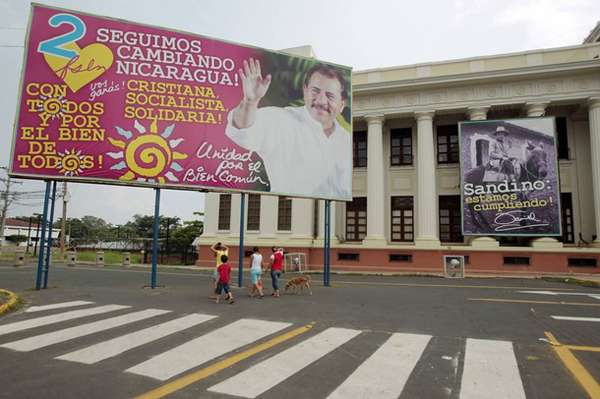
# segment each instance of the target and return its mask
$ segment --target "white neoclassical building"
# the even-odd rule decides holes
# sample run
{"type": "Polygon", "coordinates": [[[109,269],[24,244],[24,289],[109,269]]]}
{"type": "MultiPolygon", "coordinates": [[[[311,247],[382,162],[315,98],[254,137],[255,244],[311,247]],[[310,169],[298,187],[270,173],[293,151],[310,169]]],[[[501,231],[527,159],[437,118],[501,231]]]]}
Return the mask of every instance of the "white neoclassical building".
{"type": "MultiPolygon", "coordinates": [[[[518,273],[598,273],[600,252],[600,23],[581,45],[567,47],[355,72],[353,78],[354,171],[353,176],[353,202],[332,203],[331,260],[332,270],[441,272],[444,255],[464,255],[469,272],[518,273]],[[553,115],[556,119],[563,237],[555,238],[470,237],[461,235],[461,216],[458,123],[463,121],[507,119],[553,115]]],[[[247,252],[255,245],[263,248],[265,255],[271,245],[282,246],[289,252],[305,252],[310,269],[323,270],[324,201],[246,194],[244,248],[247,252]]],[[[219,240],[230,247],[230,255],[237,259],[240,233],[241,198],[239,194],[210,193],[206,197],[204,234],[201,238],[198,265],[214,265],[214,260],[209,247],[219,240]]]]}

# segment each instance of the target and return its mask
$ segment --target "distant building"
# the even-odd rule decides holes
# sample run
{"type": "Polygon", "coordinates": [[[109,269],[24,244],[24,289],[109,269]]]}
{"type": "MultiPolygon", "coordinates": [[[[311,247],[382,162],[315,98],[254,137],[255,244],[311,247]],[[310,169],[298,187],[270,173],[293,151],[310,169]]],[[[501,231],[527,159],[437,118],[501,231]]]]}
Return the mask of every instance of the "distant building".
{"type": "MultiPolygon", "coordinates": [[[[467,258],[466,272],[521,273],[597,273],[600,253],[600,28],[598,23],[582,45],[355,72],[353,76],[354,174],[352,203],[332,203],[331,270],[403,272],[441,272],[443,255],[463,255],[467,258]],[[462,236],[459,157],[457,142],[458,122],[473,120],[496,120],[553,115],[556,119],[563,228],[564,235],[558,239],[547,237],[527,239],[462,236]]],[[[267,254],[272,245],[282,246],[289,252],[305,252],[310,269],[323,270],[323,201],[250,194],[246,196],[245,251],[257,245],[267,254]]],[[[206,196],[204,233],[201,237],[198,265],[215,265],[209,246],[220,240],[230,248],[230,255],[236,260],[240,233],[240,195],[211,193],[206,196]]]]}
{"type": "MultiPolygon", "coordinates": [[[[4,245],[7,246],[15,245],[13,242],[9,241],[9,237],[15,235],[20,235],[28,237],[28,241],[19,244],[25,247],[28,243],[31,246],[35,245],[35,242],[39,241],[41,232],[41,221],[38,227],[37,219],[32,219],[31,225],[29,221],[23,221],[15,219],[7,218],[4,234],[4,245]]],[[[52,240],[58,240],[60,236],[60,229],[52,229],[52,240]]]]}

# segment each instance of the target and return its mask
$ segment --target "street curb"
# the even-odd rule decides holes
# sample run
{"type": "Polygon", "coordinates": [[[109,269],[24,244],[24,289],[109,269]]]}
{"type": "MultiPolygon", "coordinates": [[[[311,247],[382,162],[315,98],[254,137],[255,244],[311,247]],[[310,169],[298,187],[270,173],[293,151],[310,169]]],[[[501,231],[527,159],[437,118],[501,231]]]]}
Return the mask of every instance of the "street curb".
{"type": "Polygon", "coordinates": [[[1,315],[7,311],[10,307],[16,303],[17,299],[17,295],[11,292],[6,290],[0,289],[0,293],[4,294],[8,294],[10,297],[10,301],[5,304],[1,306],[0,307],[0,315],[1,315]]]}

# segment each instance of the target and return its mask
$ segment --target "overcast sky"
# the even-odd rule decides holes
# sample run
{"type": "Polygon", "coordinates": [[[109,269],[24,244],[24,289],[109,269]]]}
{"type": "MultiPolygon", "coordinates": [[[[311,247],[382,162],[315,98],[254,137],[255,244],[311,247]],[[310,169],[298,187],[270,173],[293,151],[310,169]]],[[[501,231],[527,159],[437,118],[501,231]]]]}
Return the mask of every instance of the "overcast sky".
{"type": "MultiPolygon", "coordinates": [[[[580,44],[600,18],[600,1],[596,0],[419,0],[314,0],[304,1],[272,0],[105,0],[49,1],[39,0],[36,2],[95,14],[179,30],[275,50],[311,44],[319,59],[352,67],[355,71],[556,47],[580,44]]],[[[0,167],[8,166],[22,61],[24,37],[31,2],[22,0],[0,0],[0,167]]],[[[68,217],[98,216],[113,224],[124,224],[135,214],[154,214],[154,193],[153,189],[127,188],[102,185],[70,184],[71,199],[68,217]]],[[[193,212],[204,210],[204,195],[192,192],[161,190],[161,215],[194,221],[193,212]]],[[[12,205],[8,216],[30,215],[42,210],[41,199],[25,201],[28,205],[12,205]]],[[[14,187],[18,191],[42,191],[44,183],[28,181],[14,187]]]]}

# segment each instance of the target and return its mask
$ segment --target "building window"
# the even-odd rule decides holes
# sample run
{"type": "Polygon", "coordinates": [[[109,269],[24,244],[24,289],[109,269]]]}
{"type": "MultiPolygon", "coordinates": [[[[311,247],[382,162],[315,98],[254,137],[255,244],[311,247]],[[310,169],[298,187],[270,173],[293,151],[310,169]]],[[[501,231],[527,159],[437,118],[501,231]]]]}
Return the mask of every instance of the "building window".
{"type": "Polygon", "coordinates": [[[458,125],[445,125],[443,126],[437,126],[437,150],[438,164],[459,163],[459,152],[458,129],[458,125]]]}
{"type": "Polygon", "coordinates": [[[249,194],[248,199],[248,206],[247,229],[249,231],[256,231],[260,230],[260,216],[261,200],[261,196],[256,194],[249,194]]]}
{"type": "Polygon", "coordinates": [[[367,132],[353,132],[353,162],[354,168],[363,168],[367,167],[367,132]]]}
{"type": "Polygon", "coordinates": [[[528,257],[507,256],[506,256],[504,257],[503,258],[503,263],[506,265],[530,265],[530,258],[528,257]]]}
{"type": "Polygon", "coordinates": [[[561,241],[564,243],[574,243],[574,230],[573,213],[572,198],[571,193],[561,193],[561,205],[562,227],[562,234],[561,241]]]}
{"type": "Polygon", "coordinates": [[[402,129],[391,129],[390,158],[390,162],[391,166],[406,165],[413,165],[412,148],[412,128],[404,128],[402,129]]]}
{"type": "Polygon", "coordinates": [[[464,242],[461,229],[461,207],[460,196],[439,196],[439,222],[440,240],[443,242],[464,242]]]}
{"type": "Polygon", "coordinates": [[[338,253],[338,260],[342,260],[359,261],[360,259],[359,254],[357,253],[338,253]]]}
{"type": "Polygon", "coordinates": [[[558,159],[566,159],[566,160],[570,159],[569,152],[568,142],[567,127],[567,121],[565,117],[557,117],[556,120],[557,142],[558,159]]]}
{"type": "Polygon", "coordinates": [[[363,197],[359,198],[354,198],[352,202],[346,204],[346,241],[361,241],[366,237],[367,223],[367,197],[363,197]]]}
{"type": "Polygon", "coordinates": [[[285,197],[279,197],[278,202],[278,227],[277,227],[279,231],[291,231],[292,207],[292,199],[285,197]]]}
{"type": "Polygon", "coordinates": [[[598,260],[595,258],[568,258],[568,266],[573,267],[598,267],[598,260]]]}
{"type": "Polygon", "coordinates": [[[389,261],[392,262],[412,262],[412,255],[408,254],[389,254],[389,261]]]}
{"type": "Polygon", "coordinates": [[[230,230],[231,206],[231,194],[220,194],[219,203],[218,230],[230,230]]]}
{"type": "Polygon", "coordinates": [[[391,197],[391,235],[392,241],[397,241],[412,242],[414,238],[414,220],[413,197],[407,196],[401,197],[391,197]]]}

